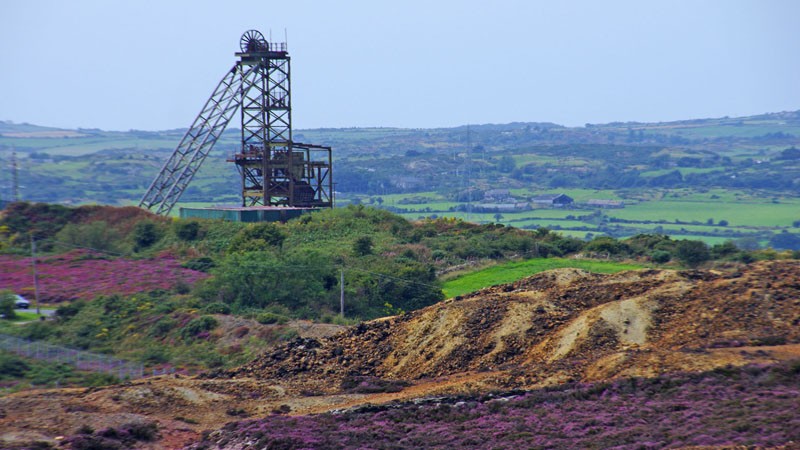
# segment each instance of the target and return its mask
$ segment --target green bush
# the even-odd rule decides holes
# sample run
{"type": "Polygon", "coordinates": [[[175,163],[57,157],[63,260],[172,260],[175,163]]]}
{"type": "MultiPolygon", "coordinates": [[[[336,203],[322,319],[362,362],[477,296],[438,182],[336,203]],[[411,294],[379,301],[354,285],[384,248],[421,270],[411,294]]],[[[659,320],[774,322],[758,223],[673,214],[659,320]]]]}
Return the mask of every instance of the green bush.
{"type": "Polygon", "coordinates": [[[9,379],[18,378],[24,376],[30,367],[25,360],[15,355],[3,352],[0,355],[0,379],[9,379]]]}
{"type": "Polygon", "coordinates": [[[353,253],[358,256],[364,256],[372,254],[373,250],[373,243],[372,239],[368,236],[360,236],[353,242],[353,253]]]}
{"type": "Polygon", "coordinates": [[[671,260],[672,256],[669,252],[662,250],[657,250],[652,252],[650,256],[651,260],[656,263],[661,264],[666,263],[671,260]]]}
{"type": "Polygon", "coordinates": [[[676,249],[676,257],[683,263],[692,268],[696,267],[710,259],[710,253],[706,244],[701,241],[683,240],[678,242],[676,249]]]}
{"type": "Polygon", "coordinates": [[[257,315],[256,318],[257,321],[262,324],[284,324],[288,322],[289,318],[285,316],[278,314],[270,312],[265,312],[257,315]]]}
{"type": "Polygon", "coordinates": [[[133,230],[133,238],[137,251],[148,248],[157,242],[162,237],[162,231],[158,225],[155,222],[147,220],[143,220],[136,223],[133,230]]]}
{"type": "Polygon", "coordinates": [[[182,279],[177,279],[173,285],[173,291],[177,294],[185,295],[191,293],[191,285],[182,279]]]}
{"type": "Polygon", "coordinates": [[[180,240],[185,241],[193,241],[197,239],[199,235],[200,227],[200,223],[196,221],[185,221],[181,220],[174,223],[173,227],[175,234],[180,240]]]}
{"type": "Polygon", "coordinates": [[[203,272],[207,272],[216,266],[216,265],[213,259],[209,257],[200,257],[189,260],[182,264],[182,267],[189,269],[203,272]]]}
{"type": "Polygon", "coordinates": [[[287,236],[281,227],[275,223],[267,222],[249,225],[238,233],[232,240],[229,249],[232,252],[245,252],[268,251],[280,248],[287,236]]]}
{"type": "Polygon", "coordinates": [[[44,340],[56,334],[56,328],[51,323],[39,321],[35,321],[24,325],[20,330],[19,335],[26,338],[34,340],[44,340]]]}
{"type": "Polygon", "coordinates": [[[165,316],[158,320],[150,329],[150,335],[154,337],[161,337],[165,336],[172,330],[177,326],[177,321],[169,316],[165,316]]]}
{"type": "Polygon", "coordinates": [[[11,320],[15,319],[17,316],[15,312],[15,296],[11,291],[7,290],[2,290],[0,293],[0,314],[4,319],[11,320]]]}
{"type": "Polygon", "coordinates": [[[78,300],[70,303],[63,304],[57,308],[54,314],[56,318],[61,321],[65,321],[70,319],[75,316],[86,306],[86,302],[82,300],[78,300]]]}
{"type": "Polygon", "coordinates": [[[161,364],[165,363],[169,361],[169,356],[166,350],[163,345],[148,345],[140,355],[141,362],[142,361],[149,364],[161,364]]]}
{"type": "Polygon", "coordinates": [[[66,364],[57,364],[53,365],[39,365],[33,366],[27,375],[33,385],[49,385],[58,382],[60,383],[74,376],[74,369],[70,366],[66,364]]]}
{"type": "Polygon", "coordinates": [[[611,255],[612,256],[622,256],[630,254],[631,250],[628,245],[611,237],[605,236],[600,236],[595,238],[584,246],[584,251],[611,255]]]}
{"type": "Polygon", "coordinates": [[[191,339],[197,336],[199,333],[212,330],[218,326],[218,321],[214,318],[210,316],[202,316],[191,320],[181,330],[181,336],[185,339],[191,339]]]}
{"type": "Polygon", "coordinates": [[[95,221],[90,223],[78,224],[71,223],[64,226],[55,236],[55,240],[68,244],[70,249],[74,247],[85,247],[98,250],[112,252],[123,252],[124,250],[120,245],[121,237],[119,232],[110,226],[104,221],[95,221]]]}
{"type": "Polygon", "coordinates": [[[229,305],[221,302],[216,302],[206,305],[203,309],[205,313],[212,314],[222,314],[226,315],[231,313],[231,309],[229,305]]]}
{"type": "Polygon", "coordinates": [[[739,253],[739,248],[735,245],[733,241],[728,240],[723,243],[714,245],[711,249],[711,256],[715,259],[727,258],[732,257],[739,253]]]}

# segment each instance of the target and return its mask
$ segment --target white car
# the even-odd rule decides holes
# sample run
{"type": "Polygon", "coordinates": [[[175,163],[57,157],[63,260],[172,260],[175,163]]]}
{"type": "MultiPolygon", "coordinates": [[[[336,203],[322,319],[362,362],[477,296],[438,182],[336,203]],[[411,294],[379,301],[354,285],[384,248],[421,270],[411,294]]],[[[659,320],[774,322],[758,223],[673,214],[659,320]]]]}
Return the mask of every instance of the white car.
{"type": "Polygon", "coordinates": [[[29,301],[20,295],[15,295],[15,307],[18,309],[28,309],[30,306],[30,301],[29,301]]]}

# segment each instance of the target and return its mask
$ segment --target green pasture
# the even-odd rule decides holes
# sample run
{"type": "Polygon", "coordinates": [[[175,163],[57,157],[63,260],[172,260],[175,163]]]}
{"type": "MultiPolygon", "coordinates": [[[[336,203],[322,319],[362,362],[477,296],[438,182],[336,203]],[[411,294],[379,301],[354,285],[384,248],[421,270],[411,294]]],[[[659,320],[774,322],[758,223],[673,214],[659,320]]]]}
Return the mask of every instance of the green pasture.
{"type": "Polygon", "coordinates": [[[180,140],[172,139],[156,139],[150,140],[130,138],[110,139],[101,137],[93,138],[52,138],[20,139],[17,143],[15,138],[0,138],[0,145],[23,148],[27,147],[36,148],[36,151],[61,156],[77,156],[89,154],[104,150],[117,149],[135,149],[148,150],[174,148],[180,140]]]}
{"type": "Polygon", "coordinates": [[[583,240],[587,240],[587,235],[591,234],[593,238],[594,237],[600,236],[604,234],[596,231],[587,231],[565,230],[558,230],[555,232],[564,236],[576,238],[583,240]]]}
{"type": "Polygon", "coordinates": [[[531,226],[543,227],[553,229],[562,228],[585,227],[590,227],[594,229],[595,225],[575,220],[557,220],[537,219],[533,218],[529,219],[510,221],[508,217],[504,216],[502,222],[515,227],[520,228],[531,226]]]}
{"type": "MultiPolygon", "coordinates": [[[[625,220],[654,222],[650,224],[610,222],[609,226],[630,229],[630,233],[651,232],[657,227],[665,234],[691,239],[700,239],[712,244],[732,238],[731,233],[751,233],[768,229],[791,228],[794,221],[800,220],[800,199],[754,190],[741,190],[735,191],[720,189],[700,190],[690,189],[642,191],[639,201],[633,201],[628,195],[625,209],[601,209],[604,216],[625,220]],[[728,226],[719,226],[721,220],[727,220],[728,226]],[[713,221],[712,225],[707,224],[709,218],[713,221]],[[703,237],[699,234],[713,234],[703,237]]],[[[500,223],[519,228],[535,226],[556,229],[564,234],[583,238],[589,232],[595,235],[604,234],[596,229],[597,224],[567,218],[584,216],[594,213],[594,209],[552,209],[545,208],[514,212],[500,212],[500,223]],[[590,231],[564,230],[578,227],[591,227],[590,231]]],[[[452,207],[465,204],[443,201],[443,197],[432,192],[410,194],[396,194],[383,196],[384,206],[391,205],[415,210],[401,215],[410,220],[416,220],[434,215],[441,217],[454,217],[478,223],[496,223],[496,213],[485,213],[457,211],[448,211],[452,207]],[[403,198],[431,199],[429,202],[416,204],[398,204],[403,198]]],[[[627,194],[623,191],[582,189],[574,189],[533,192],[529,189],[513,189],[512,194],[519,198],[525,198],[535,195],[565,193],[580,203],[593,198],[621,199],[627,194]]]]}
{"type": "Polygon", "coordinates": [[[676,170],[680,172],[684,176],[690,174],[696,174],[707,173],[720,172],[725,170],[721,167],[699,168],[692,168],[682,167],[684,168],[662,169],[642,172],[640,175],[644,177],[652,178],[670,173],[676,170]]]}
{"type": "Polygon", "coordinates": [[[710,200],[706,201],[681,201],[667,200],[644,202],[621,209],[607,210],[608,216],[627,220],[669,222],[677,220],[688,222],[697,221],[704,223],[711,218],[716,224],[721,220],[727,220],[730,225],[735,226],[790,227],[793,221],[800,219],[800,200],[786,200],[775,203],[763,198],[760,203],[750,202],[745,203],[710,200]]]}
{"type": "Polygon", "coordinates": [[[559,189],[557,190],[551,190],[537,191],[531,194],[534,196],[565,194],[574,199],[575,202],[579,203],[583,203],[591,199],[623,200],[616,191],[612,190],[579,189],[559,189]]]}
{"type": "Polygon", "coordinates": [[[674,234],[670,233],[669,235],[671,239],[676,241],[683,240],[687,240],[702,241],[711,246],[724,243],[733,239],[729,237],[713,236],[686,235],[682,234],[674,234]]]}
{"type": "Polygon", "coordinates": [[[513,282],[528,276],[544,271],[559,268],[576,268],[598,273],[614,273],[626,270],[633,270],[642,268],[642,266],[629,264],[624,264],[610,261],[582,260],[562,258],[540,258],[521,261],[511,262],[494,266],[464,275],[454,279],[446,281],[443,286],[443,291],[448,298],[466,294],[490,286],[513,282]]]}

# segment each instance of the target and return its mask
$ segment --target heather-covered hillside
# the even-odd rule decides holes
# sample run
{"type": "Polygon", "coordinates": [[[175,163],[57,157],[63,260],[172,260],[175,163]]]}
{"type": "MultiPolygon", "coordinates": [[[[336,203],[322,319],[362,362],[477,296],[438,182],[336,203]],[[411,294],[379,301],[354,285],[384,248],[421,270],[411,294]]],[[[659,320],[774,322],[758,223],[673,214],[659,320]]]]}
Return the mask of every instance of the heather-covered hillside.
{"type": "Polygon", "coordinates": [[[585,384],[568,384],[548,389],[471,397],[443,397],[377,406],[370,405],[326,414],[293,416],[273,415],[260,419],[229,423],[221,429],[207,435],[190,449],[303,448],[325,449],[346,448],[383,449],[416,448],[462,448],[485,449],[505,448],[594,449],[649,449],[698,447],[707,448],[772,448],[789,444],[800,445],[800,359],[790,363],[768,366],[724,367],[706,373],[664,375],[650,379],[634,378],[585,384]]]}

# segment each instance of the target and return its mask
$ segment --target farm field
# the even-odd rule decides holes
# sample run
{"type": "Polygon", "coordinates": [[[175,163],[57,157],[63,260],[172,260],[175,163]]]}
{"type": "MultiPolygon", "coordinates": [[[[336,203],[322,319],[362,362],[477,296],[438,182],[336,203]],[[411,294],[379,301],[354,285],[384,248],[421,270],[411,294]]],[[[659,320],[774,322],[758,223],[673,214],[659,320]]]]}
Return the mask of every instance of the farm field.
{"type": "Polygon", "coordinates": [[[446,297],[450,298],[478,290],[491,285],[510,283],[543,271],[559,268],[577,268],[596,273],[614,273],[626,270],[633,270],[642,268],[642,266],[629,264],[625,264],[609,261],[586,260],[563,258],[539,258],[521,261],[511,262],[494,266],[446,281],[442,287],[446,297]]]}
{"type": "Polygon", "coordinates": [[[656,202],[645,202],[620,210],[611,211],[608,216],[627,220],[668,222],[678,220],[682,222],[699,222],[704,223],[711,218],[715,223],[725,219],[730,225],[752,227],[790,227],[793,221],[800,219],[800,200],[781,200],[778,204],[765,200],[758,202],[745,201],[733,202],[718,202],[713,200],[701,201],[664,200],[656,202]]]}
{"type": "MultiPolygon", "coordinates": [[[[653,191],[645,194],[634,191],[606,191],[573,189],[548,193],[563,193],[575,199],[578,206],[567,209],[537,209],[515,212],[466,212],[467,204],[443,200],[434,192],[386,195],[380,206],[393,209],[406,219],[413,220],[429,217],[452,217],[479,223],[498,223],[519,228],[535,228],[544,227],[572,236],[584,238],[588,232],[593,236],[608,234],[617,237],[624,237],[647,232],[672,235],[677,238],[698,239],[713,244],[746,236],[756,237],[765,243],[775,233],[785,231],[796,232],[796,225],[800,219],[800,199],[787,196],[775,196],[750,190],[726,190],[722,189],[704,190],[682,189],[653,191]],[[626,208],[616,209],[589,209],[579,204],[596,198],[623,200],[626,208]]],[[[512,192],[520,200],[542,194],[520,189],[512,192]]]]}

